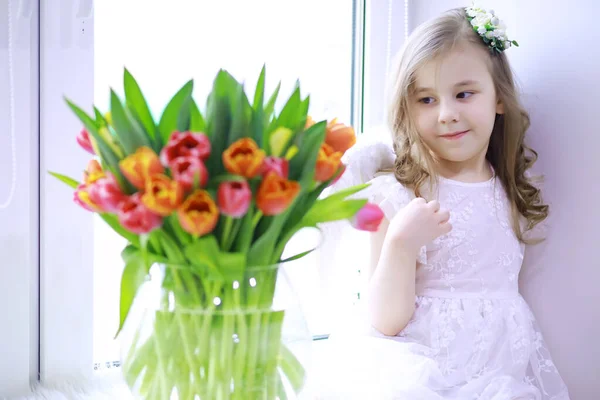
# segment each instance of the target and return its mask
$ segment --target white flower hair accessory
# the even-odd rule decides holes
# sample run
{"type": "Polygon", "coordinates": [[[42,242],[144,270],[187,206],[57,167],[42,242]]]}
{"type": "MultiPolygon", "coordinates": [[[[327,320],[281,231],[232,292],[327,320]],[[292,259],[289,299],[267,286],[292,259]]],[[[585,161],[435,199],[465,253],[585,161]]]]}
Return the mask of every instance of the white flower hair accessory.
{"type": "Polygon", "coordinates": [[[509,40],[506,35],[506,27],[504,23],[495,16],[494,10],[487,10],[476,7],[474,4],[470,7],[465,8],[468,20],[471,24],[474,31],[478,33],[485,43],[490,49],[490,51],[500,53],[513,45],[519,46],[515,40],[509,40]]]}

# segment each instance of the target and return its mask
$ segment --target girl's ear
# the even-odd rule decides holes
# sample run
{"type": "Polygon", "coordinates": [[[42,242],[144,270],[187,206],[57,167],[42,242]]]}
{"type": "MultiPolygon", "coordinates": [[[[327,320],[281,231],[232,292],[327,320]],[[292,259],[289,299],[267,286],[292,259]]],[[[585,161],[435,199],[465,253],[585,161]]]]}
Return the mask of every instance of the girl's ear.
{"type": "Polygon", "coordinates": [[[496,114],[504,114],[504,106],[500,99],[499,101],[498,99],[496,107],[496,114]]]}

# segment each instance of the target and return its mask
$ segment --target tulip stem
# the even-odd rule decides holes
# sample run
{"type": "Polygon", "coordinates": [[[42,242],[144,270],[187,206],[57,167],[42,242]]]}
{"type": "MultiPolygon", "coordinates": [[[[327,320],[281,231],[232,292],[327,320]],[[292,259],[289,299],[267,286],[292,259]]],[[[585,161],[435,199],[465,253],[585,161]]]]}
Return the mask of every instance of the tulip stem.
{"type": "Polygon", "coordinates": [[[255,230],[255,229],[258,224],[260,220],[263,215],[262,211],[258,210],[257,210],[256,214],[253,217],[252,225],[252,229],[255,230]]]}
{"type": "Polygon", "coordinates": [[[221,244],[221,248],[226,252],[229,248],[231,240],[228,239],[231,235],[232,228],[233,222],[233,218],[230,216],[225,216],[224,227],[222,235],[221,244]]]}

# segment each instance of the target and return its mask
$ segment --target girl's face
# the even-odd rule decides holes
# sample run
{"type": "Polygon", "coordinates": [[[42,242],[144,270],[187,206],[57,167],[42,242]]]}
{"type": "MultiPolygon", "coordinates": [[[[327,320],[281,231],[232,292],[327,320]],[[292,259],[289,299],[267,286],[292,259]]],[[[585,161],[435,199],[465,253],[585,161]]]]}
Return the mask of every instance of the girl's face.
{"type": "Polygon", "coordinates": [[[486,50],[465,42],[441,58],[430,61],[418,70],[410,103],[411,116],[415,122],[419,135],[432,152],[435,159],[446,165],[451,164],[455,167],[462,165],[478,168],[484,164],[486,154],[496,115],[503,113],[503,108],[497,98],[492,77],[486,62],[486,50]]]}

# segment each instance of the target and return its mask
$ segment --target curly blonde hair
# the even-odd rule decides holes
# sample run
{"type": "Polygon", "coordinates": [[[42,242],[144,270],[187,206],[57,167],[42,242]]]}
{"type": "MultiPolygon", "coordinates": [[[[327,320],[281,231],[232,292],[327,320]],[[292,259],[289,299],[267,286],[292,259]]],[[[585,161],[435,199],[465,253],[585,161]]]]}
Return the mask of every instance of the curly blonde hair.
{"type": "MultiPolygon", "coordinates": [[[[474,31],[468,21],[464,8],[457,8],[448,11],[440,16],[421,25],[415,30],[403,48],[391,86],[391,99],[388,114],[389,123],[393,138],[396,158],[393,172],[397,180],[420,196],[423,185],[428,182],[432,187],[438,178],[433,174],[433,160],[426,145],[421,140],[409,111],[409,100],[413,92],[417,70],[429,61],[448,52],[458,44],[467,42],[487,48],[480,36],[474,31]]],[[[524,235],[548,216],[548,205],[543,203],[540,191],[528,178],[526,172],[537,161],[537,153],[524,143],[525,134],[530,125],[529,115],[519,101],[511,68],[505,54],[489,52],[488,62],[496,93],[504,108],[504,115],[497,114],[486,156],[505,190],[512,207],[512,225],[517,238],[524,243],[532,243],[538,240],[527,240],[524,235]],[[522,228],[520,221],[523,217],[527,222],[522,228]]]]}

